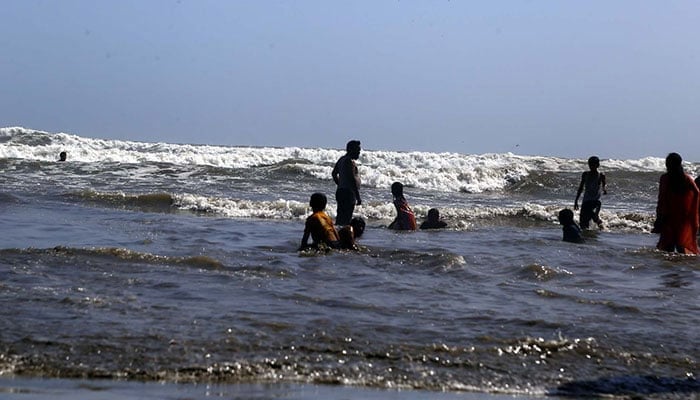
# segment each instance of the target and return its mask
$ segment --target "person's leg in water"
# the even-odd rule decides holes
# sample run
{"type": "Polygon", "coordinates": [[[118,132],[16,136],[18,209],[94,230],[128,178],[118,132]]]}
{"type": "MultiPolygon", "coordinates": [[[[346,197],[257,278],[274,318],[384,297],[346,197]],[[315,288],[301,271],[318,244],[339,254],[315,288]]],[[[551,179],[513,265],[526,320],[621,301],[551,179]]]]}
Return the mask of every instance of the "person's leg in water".
{"type": "Polygon", "coordinates": [[[594,201],[592,212],[592,218],[594,222],[598,225],[600,229],[604,228],[603,222],[600,218],[599,215],[602,205],[600,201],[594,201]]]}
{"type": "Polygon", "coordinates": [[[589,229],[590,221],[593,217],[593,211],[590,202],[582,202],[580,210],[579,225],[582,230],[586,230],[589,229]]]}
{"type": "Polygon", "coordinates": [[[340,226],[344,226],[350,224],[354,210],[355,202],[355,198],[353,193],[351,190],[343,188],[338,188],[336,192],[337,211],[336,216],[336,225],[340,226]]]}

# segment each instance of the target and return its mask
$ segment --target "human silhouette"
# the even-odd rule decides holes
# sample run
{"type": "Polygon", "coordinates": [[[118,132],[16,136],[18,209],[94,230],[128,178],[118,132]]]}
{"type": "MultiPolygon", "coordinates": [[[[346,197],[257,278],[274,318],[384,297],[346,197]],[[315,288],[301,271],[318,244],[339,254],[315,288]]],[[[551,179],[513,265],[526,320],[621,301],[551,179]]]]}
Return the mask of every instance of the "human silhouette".
{"type": "Polygon", "coordinates": [[[391,190],[393,198],[393,203],[397,212],[397,216],[388,227],[389,229],[400,230],[416,230],[417,227],[414,213],[410,207],[403,193],[403,184],[399,182],[394,182],[391,187],[391,190]]]}
{"type": "Polygon", "coordinates": [[[438,229],[445,228],[448,224],[440,219],[439,209],[435,208],[431,208],[428,212],[426,220],[420,225],[420,230],[433,229],[438,229]]]}
{"type": "Polygon", "coordinates": [[[349,225],[344,226],[338,230],[339,242],[339,248],[344,249],[358,250],[358,247],[356,241],[359,237],[361,237],[365,229],[366,224],[363,218],[359,217],[354,217],[349,225]]]}
{"type": "Polygon", "coordinates": [[[598,224],[599,228],[603,230],[603,223],[599,216],[601,205],[600,199],[602,194],[607,194],[606,185],[606,179],[604,174],[598,171],[601,162],[597,156],[591,156],[588,160],[589,171],[582,172],[581,181],[578,188],[574,205],[574,210],[578,210],[578,201],[582,191],[584,194],[581,207],[579,222],[582,229],[588,229],[591,219],[598,224]]]}
{"type": "Polygon", "coordinates": [[[361,199],[359,190],[360,184],[360,179],[358,169],[355,162],[359,157],[361,150],[361,145],[359,140],[351,140],[346,145],[346,154],[337,161],[332,171],[332,177],[337,186],[336,195],[337,208],[336,219],[336,225],[342,226],[350,224],[354,211],[355,205],[361,205],[361,199]]]}
{"type": "Polygon", "coordinates": [[[684,172],[681,157],[678,153],[670,153],[665,160],[667,172],[660,177],[658,197],[656,212],[656,219],[653,232],[661,234],[657,245],[658,250],[670,252],[677,252],[687,254],[699,254],[697,242],[697,235],[699,224],[700,194],[697,186],[691,177],[684,172]]]}
{"type": "Polygon", "coordinates": [[[559,222],[562,226],[563,236],[563,241],[575,243],[581,243],[585,241],[582,236],[580,227],[575,223],[574,218],[574,214],[572,210],[568,209],[563,209],[559,211],[558,218],[559,222]]]}
{"type": "Polygon", "coordinates": [[[322,243],[331,248],[337,248],[339,245],[339,237],[331,218],[324,212],[327,202],[327,197],[321,193],[313,193],[310,198],[310,205],[313,212],[306,220],[305,227],[299,250],[303,250],[309,247],[318,248],[322,243]],[[307,244],[310,236],[312,239],[312,245],[307,244]]]}

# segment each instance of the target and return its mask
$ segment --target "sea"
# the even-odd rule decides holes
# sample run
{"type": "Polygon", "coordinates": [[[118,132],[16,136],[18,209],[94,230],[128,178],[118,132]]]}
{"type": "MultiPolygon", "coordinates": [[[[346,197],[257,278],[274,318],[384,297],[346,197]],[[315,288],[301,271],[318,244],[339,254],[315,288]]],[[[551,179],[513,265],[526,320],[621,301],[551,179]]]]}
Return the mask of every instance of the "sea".
{"type": "MultiPolygon", "coordinates": [[[[100,139],[18,127],[0,128],[0,397],[9,399],[92,398],[204,399],[208,398],[301,399],[437,399],[700,398],[700,257],[658,252],[653,227],[659,178],[668,152],[684,149],[660,149],[658,155],[637,159],[616,159],[600,154],[608,192],[602,199],[603,230],[594,225],[581,245],[563,242],[557,212],[572,207],[586,159],[511,154],[473,154],[372,150],[371,138],[340,138],[339,148],[255,147],[142,142],[100,139]],[[335,185],[330,174],[348,139],[361,139],[365,147],[358,161],[363,201],[354,212],[368,223],[358,251],[298,251],[312,192],[328,195],[328,215],[335,217],[335,185]],[[399,232],[386,229],[395,215],[389,186],[399,180],[420,224],[430,208],[438,208],[448,228],[434,231],[399,232]],[[60,151],[67,151],[67,162],[58,162],[60,151]]],[[[684,162],[686,173],[700,175],[699,162],[684,162]]]]}

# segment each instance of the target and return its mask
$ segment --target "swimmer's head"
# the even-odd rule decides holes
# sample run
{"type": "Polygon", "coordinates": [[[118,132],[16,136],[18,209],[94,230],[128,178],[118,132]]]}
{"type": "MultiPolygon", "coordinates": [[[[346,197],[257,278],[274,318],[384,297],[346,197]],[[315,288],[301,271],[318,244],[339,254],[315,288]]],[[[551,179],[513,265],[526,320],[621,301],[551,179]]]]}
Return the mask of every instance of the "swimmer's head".
{"type": "Polygon", "coordinates": [[[440,215],[438,209],[434,208],[431,208],[428,212],[427,217],[429,221],[436,222],[440,219],[440,215]]]}
{"type": "Polygon", "coordinates": [[[314,212],[319,211],[321,211],[325,209],[327,202],[327,197],[322,193],[317,193],[319,192],[312,194],[310,200],[309,204],[314,212]]]}
{"type": "Polygon", "coordinates": [[[598,168],[600,165],[600,161],[598,157],[596,156],[591,156],[588,160],[588,164],[590,168],[598,168]]]}
{"type": "Polygon", "coordinates": [[[558,217],[558,219],[561,225],[566,225],[570,224],[574,222],[574,214],[572,210],[568,209],[563,209],[559,212],[558,217]]]}
{"type": "Polygon", "coordinates": [[[353,217],[350,223],[351,227],[352,226],[355,239],[356,238],[361,237],[366,227],[366,223],[362,217],[353,217]]]}
{"type": "Polygon", "coordinates": [[[394,182],[391,187],[391,191],[393,196],[398,197],[402,197],[403,195],[403,184],[399,182],[394,182]]]}

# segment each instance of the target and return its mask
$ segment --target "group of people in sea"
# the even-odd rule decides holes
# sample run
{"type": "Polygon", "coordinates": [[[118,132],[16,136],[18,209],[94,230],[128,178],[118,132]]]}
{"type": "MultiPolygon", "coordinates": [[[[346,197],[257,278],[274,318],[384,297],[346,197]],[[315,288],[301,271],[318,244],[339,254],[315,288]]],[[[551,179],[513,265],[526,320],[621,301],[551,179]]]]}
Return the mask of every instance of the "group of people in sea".
{"type": "MultiPolygon", "coordinates": [[[[337,204],[336,225],[325,212],[327,197],[321,193],[314,193],[309,201],[314,213],[307,218],[300,250],[321,245],[331,248],[358,249],[355,240],[361,236],[365,228],[365,221],[360,217],[353,217],[354,207],[362,203],[360,195],[360,179],[356,161],[360,157],[361,143],[357,140],[350,140],[346,146],[346,153],[336,163],[331,174],[337,188],[335,195],[337,204]],[[308,243],[310,237],[313,243],[308,243]]],[[[699,254],[697,238],[700,221],[700,177],[694,180],[683,170],[681,156],[677,153],[670,153],[665,160],[667,172],[660,177],[655,223],[652,232],[660,234],[657,248],[663,251],[690,254],[699,254]]],[[[589,170],[582,173],[574,202],[574,210],[579,210],[579,199],[581,199],[579,225],[575,221],[574,212],[568,208],[562,209],[557,216],[562,228],[564,241],[579,243],[584,242],[582,231],[590,229],[591,220],[603,231],[604,225],[600,217],[601,197],[607,193],[605,174],[599,171],[600,158],[592,155],[588,160],[589,170]]],[[[390,186],[397,215],[387,228],[397,230],[418,230],[415,215],[404,195],[404,185],[400,182],[395,182],[390,186]]],[[[428,211],[427,219],[420,225],[420,229],[439,229],[447,226],[435,207],[428,211]]]]}
{"type": "MultiPolygon", "coordinates": [[[[361,151],[361,142],[357,140],[350,140],[346,146],[346,153],[336,163],[331,174],[337,188],[335,195],[337,206],[335,225],[325,211],[327,197],[322,193],[315,193],[311,195],[310,202],[312,213],[306,220],[300,250],[312,247],[317,248],[321,246],[340,249],[357,249],[356,239],[360,237],[364,231],[366,224],[362,217],[353,217],[355,206],[362,204],[360,193],[360,177],[356,163],[361,151]],[[312,243],[307,242],[312,238],[312,243]]],[[[395,230],[438,229],[447,227],[447,223],[440,219],[439,209],[433,208],[429,210],[426,220],[418,227],[415,215],[403,193],[403,184],[395,181],[390,188],[397,214],[395,218],[387,228],[395,230]]]]}
{"type": "MultiPolygon", "coordinates": [[[[340,249],[358,249],[356,241],[363,234],[366,224],[362,217],[353,217],[355,206],[362,204],[360,193],[360,178],[356,161],[360,157],[361,145],[360,140],[350,140],[346,146],[346,153],[336,163],[331,174],[337,188],[335,195],[337,208],[335,225],[326,213],[327,197],[322,193],[311,194],[310,203],[313,212],[306,220],[300,250],[321,246],[340,249]]],[[[660,234],[657,248],[662,251],[689,254],[700,254],[697,237],[700,232],[700,175],[694,180],[683,169],[681,156],[674,152],[667,155],[665,162],[667,172],[660,177],[655,223],[651,232],[660,234]]],[[[558,219],[562,227],[564,242],[584,243],[583,230],[589,230],[591,220],[602,230],[605,226],[599,215],[602,206],[601,196],[607,194],[605,174],[599,171],[600,158],[592,155],[588,160],[589,170],[582,173],[574,202],[574,210],[579,210],[579,200],[583,193],[578,225],[575,221],[574,211],[566,207],[558,212],[558,219]]],[[[433,207],[429,210],[425,221],[418,228],[415,215],[403,193],[404,185],[400,182],[395,182],[390,186],[397,215],[387,228],[396,230],[439,229],[447,227],[447,223],[441,220],[439,210],[433,207]]],[[[60,153],[59,160],[64,162],[68,156],[65,151],[60,153]]]]}
{"type": "MultiPolygon", "coordinates": [[[[666,172],[660,178],[655,220],[652,232],[660,234],[657,249],[667,252],[676,252],[686,254],[700,254],[697,237],[699,232],[700,222],[700,175],[695,180],[683,171],[682,158],[678,153],[669,153],[665,160],[666,172]]],[[[582,230],[587,230],[592,219],[602,230],[604,226],[599,216],[601,205],[600,199],[602,194],[607,194],[605,174],[598,171],[601,162],[598,157],[593,156],[588,159],[589,171],[583,172],[574,203],[574,210],[578,209],[578,203],[581,193],[584,193],[580,211],[579,226],[574,220],[574,212],[567,208],[561,210],[557,216],[562,227],[564,241],[578,243],[584,242],[582,230]]]]}

